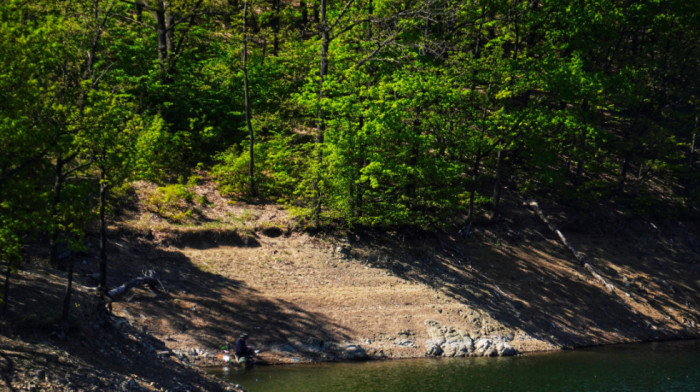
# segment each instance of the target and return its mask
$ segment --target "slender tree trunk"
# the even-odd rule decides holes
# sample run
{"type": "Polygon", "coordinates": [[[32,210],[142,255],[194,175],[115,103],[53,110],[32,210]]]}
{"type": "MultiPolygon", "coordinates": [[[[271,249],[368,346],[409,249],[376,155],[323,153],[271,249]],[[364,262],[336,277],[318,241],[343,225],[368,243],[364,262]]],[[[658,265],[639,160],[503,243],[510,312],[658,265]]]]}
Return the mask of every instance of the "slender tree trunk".
{"type": "MultiPolygon", "coordinates": [[[[691,139],[690,147],[688,153],[688,164],[690,173],[696,173],[696,160],[695,155],[696,151],[698,120],[698,115],[695,118],[695,125],[691,139]]],[[[696,208],[695,203],[693,203],[691,197],[696,188],[698,184],[697,178],[693,176],[685,181],[687,181],[685,186],[686,194],[688,195],[687,200],[687,204],[691,212],[694,212],[696,208]]]]}
{"type": "MultiPolygon", "coordinates": [[[[578,136],[578,147],[579,151],[575,175],[574,180],[574,186],[577,187],[583,184],[583,175],[585,163],[585,159],[586,155],[585,153],[586,147],[586,131],[582,130],[578,136]]],[[[589,109],[590,105],[587,99],[584,99],[582,103],[581,110],[584,117],[588,118],[589,109]]]]}
{"type": "MultiPolygon", "coordinates": [[[[318,2],[314,1],[312,7],[312,14],[313,22],[316,23],[323,23],[319,20],[321,19],[319,15],[319,7],[318,2]]],[[[327,0],[321,0],[321,2],[325,2],[327,0]]],[[[322,6],[325,7],[325,5],[322,6]]]]}
{"type": "Polygon", "coordinates": [[[0,315],[6,316],[8,311],[10,280],[11,275],[12,271],[12,265],[10,260],[7,261],[7,266],[4,285],[3,289],[2,300],[2,308],[0,311],[0,315]]]}
{"type": "Polygon", "coordinates": [[[631,151],[627,151],[625,155],[624,161],[621,168],[620,177],[618,183],[618,192],[623,194],[624,190],[625,184],[631,158],[631,151]]]}
{"type": "MultiPolygon", "coordinates": [[[[356,142],[358,139],[354,137],[350,137],[350,153],[353,157],[353,164],[351,170],[350,181],[349,185],[350,205],[351,210],[350,215],[353,219],[357,219],[360,215],[361,199],[362,198],[361,191],[361,184],[358,182],[361,176],[362,160],[358,155],[363,153],[362,149],[358,147],[356,142]]],[[[364,115],[360,114],[359,118],[358,129],[364,128],[364,115]]]]}
{"type": "Polygon", "coordinates": [[[430,19],[426,19],[425,21],[425,25],[423,31],[422,43],[421,47],[420,52],[422,55],[426,55],[428,53],[429,47],[429,36],[431,27],[431,23],[430,19]]]}
{"type": "Polygon", "coordinates": [[[166,30],[165,34],[167,54],[166,55],[166,71],[169,76],[173,74],[175,70],[175,61],[174,57],[176,53],[175,40],[175,33],[174,16],[167,11],[165,14],[165,26],[166,30]]]}
{"type": "Polygon", "coordinates": [[[573,182],[575,187],[577,187],[581,185],[583,181],[583,174],[585,162],[584,154],[585,154],[586,133],[583,130],[579,136],[579,155],[576,166],[576,169],[573,182]]]}
{"type": "Polygon", "coordinates": [[[154,15],[156,20],[156,31],[158,43],[158,59],[160,71],[162,76],[165,77],[168,69],[168,43],[166,17],[164,2],[161,0],[156,1],[156,7],[154,11],[154,15]]]}
{"type": "Polygon", "coordinates": [[[106,280],[107,266],[107,257],[106,253],[107,239],[106,214],[106,205],[107,185],[106,170],[103,165],[100,169],[99,203],[100,233],[100,246],[99,250],[100,258],[100,275],[99,288],[106,291],[107,284],[106,280]]]}
{"type": "Polygon", "coordinates": [[[699,118],[697,115],[695,118],[695,128],[692,135],[690,147],[688,155],[688,163],[691,170],[692,172],[695,168],[695,155],[696,147],[697,131],[699,118]]]}
{"type": "Polygon", "coordinates": [[[309,21],[308,18],[308,11],[307,4],[305,0],[301,0],[300,2],[301,16],[301,24],[302,32],[305,32],[309,21]]]}
{"type": "MultiPolygon", "coordinates": [[[[373,38],[373,33],[372,24],[371,22],[367,22],[366,35],[367,39],[370,40],[373,38]]],[[[373,12],[374,14],[374,5],[373,0],[369,0],[368,3],[368,14],[369,18],[373,18],[374,17],[373,12]]]]}
{"type": "Polygon", "coordinates": [[[59,237],[58,222],[59,216],[58,209],[61,199],[62,188],[65,178],[63,172],[63,168],[65,163],[59,154],[55,167],[54,177],[53,198],[51,204],[51,214],[52,224],[49,242],[49,264],[56,267],[58,263],[58,235],[59,237]]]}
{"type": "Polygon", "coordinates": [[[135,19],[138,23],[142,21],[142,16],[145,5],[141,0],[138,0],[134,3],[135,7],[135,19]]]}
{"type": "Polygon", "coordinates": [[[250,195],[255,197],[257,194],[254,171],[255,158],[254,151],[254,134],[251,121],[251,107],[249,95],[249,86],[247,65],[248,59],[247,55],[248,33],[247,19],[248,7],[248,1],[244,1],[243,30],[243,39],[242,62],[244,81],[244,99],[245,105],[246,125],[248,130],[249,136],[249,175],[250,195]]]}
{"type": "Polygon", "coordinates": [[[322,148],[324,140],[325,126],[325,121],[323,117],[322,103],[324,96],[324,83],[328,68],[328,52],[330,44],[330,34],[326,12],[327,0],[321,0],[320,5],[320,25],[322,42],[320,56],[320,63],[319,74],[320,80],[318,98],[317,121],[318,121],[316,138],[317,162],[316,177],[314,181],[313,190],[314,195],[312,216],[315,222],[316,226],[319,226],[321,207],[322,204],[320,190],[321,172],[321,164],[323,159],[322,148]]]}
{"type": "Polygon", "coordinates": [[[63,304],[63,309],[62,313],[61,324],[64,329],[67,329],[69,322],[70,312],[72,308],[71,303],[72,288],[74,265],[74,261],[71,259],[68,264],[68,270],[67,283],[64,295],[63,304]]]}
{"type": "Polygon", "coordinates": [[[475,196],[477,188],[477,182],[481,164],[482,152],[480,148],[477,152],[473,169],[472,170],[472,176],[470,197],[469,204],[467,220],[467,225],[470,227],[473,220],[474,212],[475,196]]]}
{"type": "Polygon", "coordinates": [[[505,153],[502,148],[499,148],[497,152],[497,159],[495,175],[495,180],[493,194],[493,211],[492,220],[495,220],[497,218],[499,211],[501,192],[501,184],[503,165],[503,158],[505,153]]]}
{"type": "MultiPolygon", "coordinates": [[[[403,193],[407,196],[409,203],[413,202],[415,198],[417,189],[417,182],[416,175],[410,174],[406,180],[406,185],[403,193]]],[[[418,148],[417,143],[413,143],[410,147],[410,155],[407,164],[412,168],[417,166],[418,162],[418,158],[419,152],[418,148]]],[[[415,134],[420,134],[419,127],[421,123],[420,118],[422,112],[420,108],[418,108],[414,119],[412,123],[412,132],[415,134]]]]}
{"type": "Polygon", "coordinates": [[[272,23],[273,23],[273,56],[277,57],[279,54],[279,46],[280,24],[280,18],[281,0],[273,0],[274,15],[272,23]]]}
{"type": "MultiPolygon", "coordinates": [[[[319,74],[320,78],[319,93],[319,103],[321,102],[324,96],[324,86],[323,86],[328,69],[328,52],[330,44],[330,33],[327,19],[326,6],[327,0],[321,0],[321,27],[322,41],[320,57],[320,63],[319,74]]],[[[322,112],[319,104],[319,110],[318,114],[319,120],[318,131],[316,140],[318,143],[322,143],[324,138],[325,124],[322,118],[322,112]]]]}

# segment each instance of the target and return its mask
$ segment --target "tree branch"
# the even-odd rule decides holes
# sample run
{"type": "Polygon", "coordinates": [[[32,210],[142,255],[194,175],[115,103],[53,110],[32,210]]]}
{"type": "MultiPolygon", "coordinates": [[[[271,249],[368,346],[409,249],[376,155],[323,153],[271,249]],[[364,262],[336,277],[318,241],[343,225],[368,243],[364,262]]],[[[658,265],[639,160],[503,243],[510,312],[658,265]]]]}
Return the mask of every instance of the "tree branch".
{"type": "Polygon", "coordinates": [[[611,293],[614,292],[614,285],[610,283],[596,271],[592,265],[586,261],[585,256],[576,251],[574,247],[570,244],[562,233],[549,221],[540,208],[537,202],[532,200],[526,203],[526,205],[535,211],[539,218],[548,226],[550,230],[556,234],[562,243],[566,246],[583,268],[587,270],[590,274],[600,281],[611,293]]]}
{"type": "Polygon", "coordinates": [[[337,16],[336,20],[332,22],[329,28],[329,31],[332,31],[339,22],[340,20],[344,15],[349,7],[354,1],[355,0],[349,0],[345,5],[343,9],[339,15],[337,16]]]}

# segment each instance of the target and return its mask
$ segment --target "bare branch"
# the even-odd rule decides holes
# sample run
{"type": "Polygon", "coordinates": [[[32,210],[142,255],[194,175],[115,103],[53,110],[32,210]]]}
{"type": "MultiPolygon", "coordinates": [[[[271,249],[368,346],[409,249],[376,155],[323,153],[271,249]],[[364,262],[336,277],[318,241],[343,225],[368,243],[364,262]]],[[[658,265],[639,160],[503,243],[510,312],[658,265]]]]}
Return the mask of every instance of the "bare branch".
{"type": "Polygon", "coordinates": [[[332,31],[339,22],[341,19],[345,14],[350,6],[355,1],[353,0],[349,0],[345,5],[343,9],[334,22],[332,22],[330,28],[329,26],[329,31],[332,31]]]}

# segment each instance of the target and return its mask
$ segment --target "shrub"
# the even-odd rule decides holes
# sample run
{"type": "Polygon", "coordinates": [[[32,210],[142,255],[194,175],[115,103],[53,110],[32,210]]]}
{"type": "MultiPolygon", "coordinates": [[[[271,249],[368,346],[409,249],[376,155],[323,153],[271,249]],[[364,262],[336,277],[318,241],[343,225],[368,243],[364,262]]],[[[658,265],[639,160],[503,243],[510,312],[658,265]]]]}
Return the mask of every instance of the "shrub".
{"type": "Polygon", "coordinates": [[[192,205],[196,195],[184,185],[180,184],[173,184],[162,187],[159,187],[151,196],[148,201],[147,206],[150,211],[162,217],[167,220],[175,222],[181,222],[192,216],[194,209],[192,205]]]}

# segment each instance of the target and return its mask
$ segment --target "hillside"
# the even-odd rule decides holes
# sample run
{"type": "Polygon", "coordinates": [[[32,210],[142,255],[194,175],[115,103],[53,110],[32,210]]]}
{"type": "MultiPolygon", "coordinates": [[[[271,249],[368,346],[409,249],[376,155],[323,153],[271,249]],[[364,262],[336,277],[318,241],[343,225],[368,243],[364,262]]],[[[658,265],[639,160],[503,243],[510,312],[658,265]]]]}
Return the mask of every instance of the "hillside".
{"type": "Polygon", "coordinates": [[[468,236],[455,232],[426,232],[418,229],[334,231],[310,233],[296,230],[292,219],[280,206],[237,203],[220,196],[208,182],[189,189],[198,196],[176,208],[190,212],[176,224],[153,212],[154,185],[138,183],[131,204],[110,229],[108,286],[113,287],[153,270],[164,290],[135,289],[112,304],[113,315],[108,319],[96,318],[92,275],[98,270],[97,238],[89,238],[86,254],[66,254],[76,262],[75,321],[67,336],[58,336],[53,321],[59,317],[66,273],[38,266],[44,251],[42,244],[26,249],[30,260],[12,281],[8,319],[4,320],[0,360],[4,386],[16,391],[32,383],[41,390],[101,389],[144,390],[215,390],[224,386],[198,372],[198,367],[222,364],[215,356],[221,345],[230,344],[242,332],[247,332],[266,363],[348,359],[478,355],[505,355],[613,343],[700,337],[700,232],[697,221],[653,222],[600,213],[595,215],[543,204],[543,211],[602,277],[614,286],[612,292],[580,265],[536,214],[518,202],[504,206],[504,218],[496,222],[477,222],[468,236]]]}

